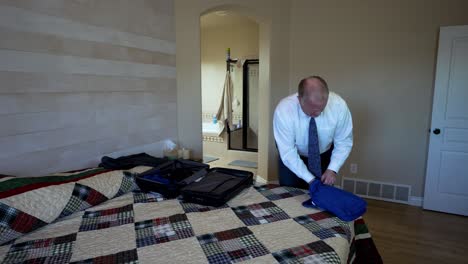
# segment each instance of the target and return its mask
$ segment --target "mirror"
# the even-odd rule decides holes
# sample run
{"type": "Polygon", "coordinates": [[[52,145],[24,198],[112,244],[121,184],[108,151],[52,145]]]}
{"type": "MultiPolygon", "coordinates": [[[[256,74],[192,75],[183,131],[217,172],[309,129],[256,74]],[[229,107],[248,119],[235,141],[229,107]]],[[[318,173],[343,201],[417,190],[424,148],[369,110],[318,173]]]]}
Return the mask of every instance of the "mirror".
{"type": "Polygon", "coordinates": [[[259,67],[259,59],[251,59],[244,62],[241,71],[233,65],[231,72],[234,86],[233,99],[234,116],[233,121],[235,125],[233,129],[228,131],[228,148],[232,150],[250,151],[257,152],[258,150],[258,111],[259,67]]]}

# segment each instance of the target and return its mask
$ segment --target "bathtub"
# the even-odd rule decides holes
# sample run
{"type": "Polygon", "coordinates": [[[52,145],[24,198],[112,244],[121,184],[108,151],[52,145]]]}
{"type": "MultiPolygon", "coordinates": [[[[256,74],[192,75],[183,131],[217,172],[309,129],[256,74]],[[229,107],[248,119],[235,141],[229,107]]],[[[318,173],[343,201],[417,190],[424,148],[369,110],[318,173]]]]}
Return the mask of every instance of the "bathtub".
{"type": "Polygon", "coordinates": [[[219,136],[222,131],[222,127],[218,124],[220,123],[214,124],[211,122],[209,123],[202,123],[202,134],[208,136],[219,136]]]}

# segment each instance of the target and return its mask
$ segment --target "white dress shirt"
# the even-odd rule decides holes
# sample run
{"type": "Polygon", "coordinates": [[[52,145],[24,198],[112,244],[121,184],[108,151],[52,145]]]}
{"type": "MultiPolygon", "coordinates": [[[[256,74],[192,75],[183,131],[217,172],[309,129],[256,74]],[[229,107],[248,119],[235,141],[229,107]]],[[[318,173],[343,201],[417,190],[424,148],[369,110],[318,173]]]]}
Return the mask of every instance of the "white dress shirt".
{"type": "MultiPolygon", "coordinates": [[[[296,93],[281,100],[275,110],[273,123],[274,135],[279,153],[284,165],[299,177],[309,183],[315,177],[321,178],[321,175],[314,175],[307,169],[307,165],[300,159],[300,155],[307,157],[308,153],[309,129],[310,116],[306,115],[302,110],[296,93]]],[[[351,114],[345,101],[337,94],[330,91],[327,104],[321,115],[315,118],[317,128],[320,153],[326,152],[334,144],[330,163],[328,169],[338,172],[348,157],[351,151],[353,143],[353,136],[352,132],[353,128],[351,114]]]]}

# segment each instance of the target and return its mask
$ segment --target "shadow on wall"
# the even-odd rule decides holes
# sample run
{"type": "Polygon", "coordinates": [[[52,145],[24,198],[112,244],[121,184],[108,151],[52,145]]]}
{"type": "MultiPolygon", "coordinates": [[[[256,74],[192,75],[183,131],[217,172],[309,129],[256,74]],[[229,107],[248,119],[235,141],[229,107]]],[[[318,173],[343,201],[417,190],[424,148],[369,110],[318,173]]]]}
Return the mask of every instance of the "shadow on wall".
{"type": "Polygon", "coordinates": [[[359,177],[359,171],[355,174],[351,174],[351,168],[350,170],[351,163],[355,163],[359,165],[359,163],[365,163],[372,162],[372,152],[367,154],[368,159],[364,160],[356,160],[355,156],[358,157],[362,155],[356,155],[356,146],[359,146],[361,142],[366,142],[363,140],[373,134],[371,121],[374,120],[375,116],[369,109],[367,104],[361,103],[350,106],[348,101],[348,106],[350,109],[352,116],[354,129],[359,123],[359,130],[353,129],[353,149],[348,159],[343,166],[340,171],[339,175],[339,179],[337,179],[337,183],[340,184],[343,177],[359,177]]]}

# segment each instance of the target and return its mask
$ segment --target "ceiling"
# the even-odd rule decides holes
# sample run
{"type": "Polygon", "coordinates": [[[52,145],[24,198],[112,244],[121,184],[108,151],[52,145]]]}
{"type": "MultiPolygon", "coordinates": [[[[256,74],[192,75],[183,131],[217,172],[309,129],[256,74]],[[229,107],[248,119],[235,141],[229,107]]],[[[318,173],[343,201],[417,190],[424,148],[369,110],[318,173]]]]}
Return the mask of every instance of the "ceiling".
{"type": "Polygon", "coordinates": [[[201,28],[209,28],[222,27],[236,25],[244,25],[242,24],[250,25],[257,22],[245,16],[240,15],[236,13],[228,11],[216,11],[202,16],[200,17],[201,28]]]}

